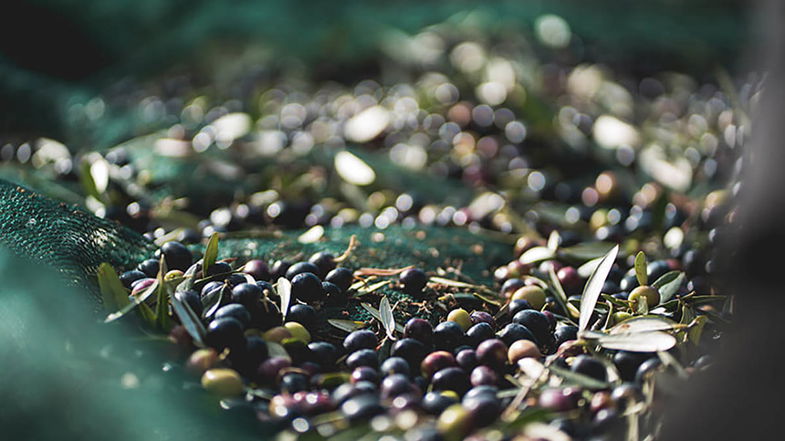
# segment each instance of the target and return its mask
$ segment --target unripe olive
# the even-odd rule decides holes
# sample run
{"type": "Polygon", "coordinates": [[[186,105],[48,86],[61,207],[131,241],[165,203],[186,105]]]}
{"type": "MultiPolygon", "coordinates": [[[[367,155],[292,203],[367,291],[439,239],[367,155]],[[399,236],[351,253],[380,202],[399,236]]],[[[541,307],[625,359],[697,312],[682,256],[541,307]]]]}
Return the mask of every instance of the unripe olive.
{"type": "Polygon", "coordinates": [[[468,433],[471,428],[471,420],[469,411],[459,404],[454,404],[445,409],[439,417],[437,424],[437,430],[448,440],[460,440],[468,433]]]}
{"type": "Polygon", "coordinates": [[[640,298],[645,298],[648,306],[650,308],[654,307],[660,303],[660,296],[659,292],[655,287],[645,285],[636,287],[630,294],[628,299],[636,305],[640,298]]]}
{"type": "Polygon", "coordinates": [[[508,359],[511,364],[515,365],[521,359],[530,357],[534,358],[538,358],[542,356],[537,346],[534,342],[523,339],[514,342],[509,348],[508,353],[508,359]]]}
{"type": "Polygon", "coordinates": [[[469,313],[465,309],[459,308],[451,311],[447,316],[447,320],[455,322],[462,328],[464,332],[472,326],[472,322],[469,313]]]}
{"type": "Polygon", "coordinates": [[[243,385],[241,377],[235,370],[222,368],[208,369],[203,375],[201,379],[201,384],[207,391],[220,397],[230,397],[240,395],[243,391],[243,385]]]}
{"type": "Polygon", "coordinates": [[[305,343],[310,343],[311,339],[310,333],[308,331],[303,325],[297,322],[288,322],[284,324],[284,328],[289,331],[292,337],[301,341],[305,343]]]}
{"type": "Polygon", "coordinates": [[[283,340],[294,337],[290,330],[283,326],[277,326],[270,329],[263,334],[264,340],[279,343],[281,343],[283,340]]]}
{"type": "Polygon", "coordinates": [[[216,365],[218,360],[218,354],[213,348],[208,348],[206,349],[199,349],[193,352],[189,357],[186,363],[186,369],[187,371],[200,376],[206,371],[216,365]]]}
{"type": "Polygon", "coordinates": [[[513,300],[525,300],[536,310],[541,310],[545,304],[546,298],[546,294],[544,290],[537,286],[524,286],[514,292],[511,298],[513,300]]]}

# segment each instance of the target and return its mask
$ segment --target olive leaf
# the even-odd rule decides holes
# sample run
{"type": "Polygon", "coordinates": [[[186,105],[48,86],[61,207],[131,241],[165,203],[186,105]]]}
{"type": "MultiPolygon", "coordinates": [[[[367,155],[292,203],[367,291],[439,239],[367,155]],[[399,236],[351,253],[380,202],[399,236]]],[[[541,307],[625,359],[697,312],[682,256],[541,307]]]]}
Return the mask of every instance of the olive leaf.
{"type": "Polygon", "coordinates": [[[160,329],[167,331],[171,328],[172,324],[169,315],[169,284],[165,283],[164,278],[168,270],[165,257],[161,256],[159,267],[159,272],[156,279],[158,283],[156,305],[156,322],[160,329]]]}
{"type": "Polygon", "coordinates": [[[183,281],[176,286],[175,292],[184,292],[192,289],[195,282],[195,274],[199,268],[199,264],[192,264],[186,271],[183,275],[183,281]]]}
{"type": "Polygon", "coordinates": [[[280,298],[281,304],[281,310],[283,321],[285,321],[291,302],[291,282],[284,277],[280,277],[277,282],[276,287],[276,292],[280,298]]]}
{"type": "Polygon", "coordinates": [[[394,334],[396,322],[395,322],[393,314],[391,305],[387,297],[385,295],[380,302],[379,310],[381,322],[385,329],[387,335],[389,339],[394,340],[394,334]]]}
{"type": "Polygon", "coordinates": [[[554,294],[554,298],[559,305],[562,309],[568,316],[572,316],[575,311],[575,307],[569,308],[573,305],[568,305],[566,294],[557,276],[553,267],[551,266],[548,270],[550,280],[554,294]]]}
{"type": "Polygon", "coordinates": [[[202,273],[203,277],[208,277],[208,270],[211,266],[215,264],[217,258],[218,252],[218,242],[219,240],[217,231],[210,236],[207,246],[206,246],[203,258],[202,273]]]}
{"type": "Polygon", "coordinates": [[[584,278],[588,278],[591,274],[597,267],[602,260],[602,257],[598,257],[590,260],[585,263],[581,265],[577,268],[578,275],[584,278]]]}
{"type": "Polygon", "coordinates": [[[677,340],[673,335],[660,331],[653,331],[649,332],[644,332],[617,334],[605,334],[598,337],[597,341],[599,345],[606,349],[630,351],[633,352],[650,352],[667,351],[677,344],[677,340]]]}
{"type": "Polygon", "coordinates": [[[128,297],[128,291],[123,285],[113,267],[106,262],[99,264],[97,275],[99,285],[99,289],[102,296],[103,302],[106,308],[112,311],[120,309],[131,303],[128,297]]]}
{"type": "Polygon", "coordinates": [[[597,301],[601,293],[602,287],[608,275],[618,253],[619,247],[617,244],[608,252],[598,266],[592,273],[585,286],[581,298],[579,324],[579,331],[583,331],[587,329],[592,314],[597,301]]]}
{"type": "Polygon", "coordinates": [[[228,289],[228,285],[224,284],[211,290],[202,298],[203,308],[204,310],[202,314],[203,318],[208,318],[212,316],[217,310],[223,302],[223,300],[226,289],[228,289]]]}
{"type": "Polygon", "coordinates": [[[349,333],[353,332],[365,326],[365,323],[356,321],[339,319],[328,319],[327,322],[331,325],[339,329],[349,333]]]}
{"type": "Polygon", "coordinates": [[[550,234],[547,242],[546,247],[552,251],[555,252],[557,251],[561,238],[559,233],[558,230],[553,230],[550,234]]]}
{"type": "MultiPolygon", "coordinates": [[[[371,305],[367,303],[361,303],[361,306],[373,316],[373,317],[383,323],[381,316],[380,311],[371,305]]],[[[403,326],[395,322],[395,329],[399,332],[403,333],[403,326]]]]}
{"type": "Polygon", "coordinates": [[[599,241],[601,242],[588,242],[579,244],[569,247],[560,248],[558,254],[562,257],[579,261],[585,261],[605,256],[612,248],[619,246],[613,243],[599,241]]]}
{"type": "Polygon", "coordinates": [[[651,283],[653,287],[657,288],[660,294],[660,302],[665,303],[673,297],[683,282],[686,276],[684,272],[678,271],[671,271],[659,277],[655,282],[651,283]]]}
{"type": "Polygon", "coordinates": [[[674,321],[662,317],[648,316],[643,317],[636,317],[630,318],[619,323],[611,328],[608,333],[612,335],[617,334],[626,334],[646,332],[673,330],[675,323],[674,321]]]}
{"type": "Polygon", "coordinates": [[[606,389],[610,387],[609,383],[604,381],[598,380],[589,376],[585,375],[562,368],[552,364],[548,369],[553,373],[567,381],[588,389],[606,389]]]}
{"type": "Polygon", "coordinates": [[[149,324],[155,321],[154,313],[150,309],[144,302],[158,291],[158,282],[157,280],[138,295],[134,296],[132,301],[118,311],[110,314],[107,317],[104,321],[104,323],[109,323],[117,320],[123,317],[137,307],[139,307],[143,317],[149,324]]]}
{"type": "Polygon", "coordinates": [[[204,336],[206,335],[206,331],[198,315],[193,310],[188,303],[184,301],[176,294],[172,296],[172,306],[175,313],[186,330],[198,346],[204,346],[204,336]]]}
{"type": "Polygon", "coordinates": [[[702,335],[704,326],[709,319],[705,316],[697,316],[690,325],[690,328],[688,332],[688,340],[696,346],[700,343],[700,339],[702,335]]]}
{"type": "Polygon", "coordinates": [[[640,286],[645,286],[648,282],[646,254],[643,251],[639,251],[636,256],[634,262],[634,267],[637,280],[640,286]]]}
{"type": "Polygon", "coordinates": [[[542,261],[552,259],[556,256],[556,252],[547,247],[541,246],[537,246],[539,247],[534,247],[524,252],[519,259],[520,263],[529,264],[536,263],[542,261]]]}

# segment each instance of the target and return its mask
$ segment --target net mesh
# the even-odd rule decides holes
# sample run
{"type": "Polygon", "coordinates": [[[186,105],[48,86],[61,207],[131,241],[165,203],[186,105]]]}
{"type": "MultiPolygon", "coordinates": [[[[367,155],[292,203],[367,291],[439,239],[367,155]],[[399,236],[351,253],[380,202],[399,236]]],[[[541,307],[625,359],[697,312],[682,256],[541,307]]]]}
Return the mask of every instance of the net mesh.
{"type": "MultiPolygon", "coordinates": [[[[354,235],[358,244],[343,265],[356,270],[360,268],[393,269],[414,265],[434,274],[443,274],[445,278],[483,284],[491,283],[489,268],[503,262],[510,254],[510,245],[462,229],[430,227],[408,228],[397,226],[381,229],[353,226],[326,230],[321,238],[311,243],[300,241],[302,231],[264,233],[263,237],[252,237],[249,232],[243,237],[228,237],[220,241],[220,258],[238,258],[240,262],[254,258],[263,258],[271,262],[277,259],[294,261],[307,259],[314,252],[325,251],[340,256],[354,235]]],[[[70,285],[87,290],[96,301],[100,302],[95,275],[99,265],[105,261],[119,271],[128,270],[155,251],[155,245],[139,234],[115,222],[99,218],[79,207],[58,202],[21,186],[0,179],[0,242],[17,255],[37,260],[58,270],[70,285]]],[[[378,297],[385,296],[396,306],[396,314],[414,314],[434,320],[446,311],[434,307],[432,302],[422,303],[397,289],[394,282],[365,294],[345,307],[323,308],[322,319],[336,318],[365,321],[372,318],[361,302],[377,304],[378,297]]],[[[447,290],[453,294],[472,294],[468,288],[447,290]]],[[[378,277],[373,284],[386,280],[395,281],[394,277],[378,277]]],[[[197,256],[202,250],[202,246],[194,246],[197,256]]]]}

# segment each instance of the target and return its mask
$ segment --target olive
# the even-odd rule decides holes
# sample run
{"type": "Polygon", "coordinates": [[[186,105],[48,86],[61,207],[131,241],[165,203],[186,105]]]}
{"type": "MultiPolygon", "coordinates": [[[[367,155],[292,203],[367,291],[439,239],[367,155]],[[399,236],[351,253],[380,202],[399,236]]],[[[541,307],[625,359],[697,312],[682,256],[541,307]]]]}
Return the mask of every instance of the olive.
{"type": "Polygon", "coordinates": [[[335,404],[327,392],[317,392],[315,391],[306,393],[301,401],[302,409],[305,414],[310,415],[315,415],[331,411],[335,409],[335,404]]]}
{"type": "Polygon", "coordinates": [[[341,406],[341,411],[349,421],[366,421],[375,416],[384,413],[385,409],[381,404],[378,397],[371,394],[361,394],[345,401],[341,406]]]}
{"type": "Polygon", "coordinates": [[[242,380],[239,374],[235,371],[231,369],[219,368],[214,368],[204,372],[201,379],[201,384],[207,391],[220,397],[229,397],[236,396],[242,393],[244,388],[242,380]]]}
{"type": "Polygon", "coordinates": [[[575,424],[576,424],[573,420],[566,418],[557,418],[550,421],[549,425],[559,430],[565,434],[572,438],[576,438],[576,429],[575,424]]]}
{"type": "Polygon", "coordinates": [[[292,297],[298,300],[306,302],[312,301],[320,299],[322,292],[322,282],[314,273],[308,272],[295,274],[291,280],[291,291],[292,297]]]}
{"type": "Polygon", "coordinates": [[[421,364],[421,371],[424,377],[430,378],[438,371],[445,368],[458,366],[453,354],[446,351],[436,351],[427,355],[423,360],[421,364]]]}
{"type": "Polygon", "coordinates": [[[508,346],[501,339],[489,339],[484,341],[478,346],[476,351],[478,361],[480,364],[488,366],[494,369],[499,369],[503,367],[507,360],[508,346]]]}
{"type": "Polygon", "coordinates": [[[494,386],[498,384],[498,376],[494,370],[487,366],[477,366],[471,371],[470,378],[470,382],[472,386],[489,385],[494,386]]]}
{"type": "Polygon", "coordinates": [[[186,370],[192,374],[200,376],[207,370],[215,367],[218,362],[218,354],[213,348],[208,348],[204,349],[198,349],[191,354],[186,362],[186,370]]]}
{"type": "Polygon", "coordinates": [[[557,347],[567,341],[568,341],[577,339],[578,328],[576,326],[568,325],[564,325],[557,328],[554,332],[555,343],[557,347]]]}
{"type": "Polygon", "coordinates": [[[462,368],[468,372],[475,368],[479,363],[475,350],[470,348],[459,351],[455,356],[458,366],[462,368]]]}
{"type": "Polygon", "coordinates": [[[345,337],[343,341],[343,346],[346,351],[350,353],[363,349],[375,349],[378,344],[378,339],[372,331],[365,329],[352,332],[345,337]]]}
{"type": "Polygon", "coordinates": [[[428,353],[427,347],[421,342],[412,338],[403,338],[394,343],[391,349],[391,356],[396,357],[400,357],[406,360],[412,368],[419,368],[422,361],[428,353]]]}
{"type": "Polygon", "coordinates": [[[623,410],[630,405],[643,400],[643,394],[639,387],[630,383],[622,383],[622,384],[614,388],[611,394],[612,400],[617,403],[618,407],[623,410]]]}
{"type": "Polygon", "coordinates": [[[538,405],[543,408],[557,412],[562,412],[570,410],[576,407],[577,403],[573,397],[563,389],[557,388],[547,388],[542,390],[538,399],[538,405]]]}
{"type": "Polygon", "coordinates": [[[596,434],[602,434],[609,437],[612,439],[617,439],[620,433],[616,432],[623,427],[622,419],[616,411],[612,409],[601,409],[596,414],[592,422],[593,423],[592,432],[596,434]]]}
{"type": "Polygon", "coordinates": [[[363,381],[374,383],[378,383],[380,379],[379,373],[374,368],[367,366],[359,366],[353,370],[350,376],[350,381],[353,383],[357,383],[363,381]]]}
{"type": "Polygon", "coordinates": [[[646,380],[654,375],[655,372],[659,370],[662,366],[661,360],[657,357],[652,357],[645,361],[639,366],[637,371],[635,375],[635,383],[642,384],[646,380]]]}
{"type": "Polygon", "coordinates": [[[250,314],[244,306],[240,304],[228,304],[221,307],[216,311],[214,318],[216,320],[227,318],[233,318],[242,324],[244,330],[250,322],[251,318],[250,314]]]}
{"type": "Polygon", "coordinates": [[[497,399],[495,395],[483,394],[464,398],[462,402],[463,407],[469,412],[473,427],[479,428],[487,426],[494,422],[498,417],[502,410],[501,402],[497,399]]]}
{"type": "Polygon", "coordinates": [[[268,383],[275,382],[277,379],[279,372],[291,366],[291,362],[289,358],[276,356],[269,358],[263,362],[261,364],[257,369],[256,374],[259,379],[268,383]]]}
{"type": "Polygon", "coordinates": [[[456,322],[450,321],[445,321],[436,326],[433,333],[435,348],[443,350],[451,350],[462,343],[464,341],[465,335],[463,329],[456,322]]]}
{"type": "Polygon", "coordinates": [[[502,285],[501,290],[502,295],[508,297],[514,292],[521,287],[525,286],[525,282],[521,279],[517,278],[510,278],[505,281],[502,285]]]}
{"type": "Polygon", "coordinates": [[[332,283],[338,287],[344,292],[348,290],[352,283],[353,277],[352,271],[346,268],[340,267],[328,272],[325,278],[325,281],[332,283]]]}
{"type": "Polygon", "coordinates": [[[533,309],[531,305],[528,301],[521,299],[517,300],[511,300],[508,306],[508,311],[511,316],[513,316],[519,312],[523,310],[533,309]]]}
{"type": "Polygon", "coordinates": [[[539,346],[539,343],[530,330],[524,326],[516,323],[508,323],[496,336],[503,341],[508,346],[517,341],[523,339],[530,340],[539,346]]]}
{"type": "Polygon", "coordinates": [[[157,258],[164,256],[167,268],[172,269],[177,269],[185,272],[192,263],[193,256],[190,250],[186,246],[179,242],[171,241],[164,244],[156,253],[157,258]]]}
{"type": "Polygon", "coordinates": [[[237,285],[232,289],[231,298],[232,302],[238,303],[247,307],[256,304],[262,297],[262,289],[257,284],[247,283],[242,283],[237,285]]]}
{"type": "Polygon", "coordinates": [[[469,313],[465,309],[460,308],[450,311],[447,317],[447,320],[457,323],[461,328],[464,333],[467,330],[472,326],[472,322],[469,313]]]}
{"type": "Polygon", "coordinates": [[[513,293],[511,297],[512,300],[525,300],[530,304],[533,309],[541,310],[545,304],[546,298],[546,293],[540,286],[529,285],[520,288],[513,293]]]}
{"type": "Polygon", "coordinates": [[[351,353],[346,360],[347,367],[352,370],[360,366],[368,366],[376,369],[379,365],[378,353],[372,349],[361,349],[351,353]]]}
{"type": "MultiPolygon", "coordinates": [[[[127,271],[121,274],[119,278],[122,283],[124,287],[130,289],[133,282],[138,281],[136,280],[141,280],[148,277],[144,272],[137,270],[130,270],[132,271],[127,271]]],[[[150,277],[154,277],[157,275],[152,275],[150,277]]]]}
{"type": "Polygon", "coordinates": [[[309,382],[308,377],[300,373],[295,372],[291,372],[282,376],[279,384],[281,391],[290,394],[297,392],[309,390],[309,382]]]}
{"type": "Polygon", "coordinates": [[[581,279],[577,271],[574,267],[566,266],[558,270],[557,275],[559,281],[567,293],[573,293],[580,289],[581,283],[581,279]]]}
{"type": "Polygon", "coordinates": [[[207,268],[207,275],[210,276],[222,275],[225,276],[224,279],[227,278],[232,271],[231,264],[224,262],[217,262],[207,268]]]}
{"type": "Polygon", "coordinates": [[[271,280],[271,274],[270,269],[266,262],[262,260],[255,259],[247,262],[243,267],[243,272],[252,276],[255,280],[260,281],[267,281],[271,280]]]}
{"type": "Polygon", "coordinates": [[[613,361],[618,371],[620,376],[623,381],[634,381],[638,368],[649,356],[645,354],[626,351],[620,351],[613,355],[613,361]]]}
{"type": "Polygon", "coordinates": [[[514,365],[518,363],[518,361],[524,358],[540,358],[542,355],[536,345],[536,344],[528,340],[519,340],[510,345],[507,355],[509,363],[514,365]]]}
{"type": "Polygon", "coordinates": [[[390,357],[382,363],[380,368],[382,375],[403,374],[401,375],[410,376],[410,368],[408,362],[404,359],[400,357],[390,357]]]}
{"type": "Polygon", "coordinates": [[[341,290],[338,286],[330,282],[324,281],[322,284],[322,290],[324,295],[326,299],[326,304],[332,306],[344,306],[348,300],[348,296],[345,291],[341,290]]]}
{"type": "Polygon", "coordinates": [[[261,337],[255,336],[248,336],[243,350],[236,351],[229,355],[233,364],[242,374],[249,374],[255,372],[260,365],[269,357],[269,350],[266,342],[261,337]]]}
{"type": "Polygon", "coordinates": [[[315,264],[308,262],[297,262],[289,267],[285,275],[286,279],[292,280],[296,275],[307,273],[311,273],[315,275],[320,272],[319,268],[315,264]]]}
{"type": "Polygon", "coordinates": [[[272,279],[277,279],[286,275],[286,273],[291,265],[291,262],[283,260],[276,260],[271,267],[272,279]]]}
{"type": "Polygon", "coordinates": [[[147,259],[137,265],[137,270],[142,272],[148,277],[155,278],[160,270],[160,264],[159,260],[155,259],[147,259]]]}
{"type": "Polygon", "coordinates": [[[271,341],[276,343],[280,343],[287,339],[291,339],[293,337],[291,333],[288,329],[283,326],[276,326],[271,328],[264,332],[263,337],[266,341],[271,341]]]}
{"type": "Polygon", "coordinates": [[[656,280],[671,270],[670,266],[667,260],[655,260],[647,264],[647,278],[652,282],[656,280]]]}
{"type": "Polygon", "coordinates": [[[228,283],[233,286],[240,285],[238,284],[248,283],[248,279],[247,276],[241,274],[235,273],[229,275],[226,279],[227,283],[228,283]]]}
{"type": "Polygon", "coordinates": [[[317,321],[317,315],[315,309],[309,305],[303,304],[295,304],[291,306],[287,315],[287,320],[289,320],[300,323],[308,329],[313,328],[317,321]]]}
{"type": "Polygon", "coordinates": [[[437,423],[437,428],[447,441],[459,440],[464,438],[471,428],[471,417],[469,411],[459,404],[453,404],[444,410],[439,417],[437,423]]]}
{"type": "Polygon", "coordinates": [[[496,322],[493,316],[487,312],[483,311],[478,311],[474,310],[470,315],[470,317],[472,324],[486,323],[492,327],[490,328],[496,328],[496,322]]]}
{"type": "Polygon", "coordinates": [[[422,402],[422,408],[428,413],[432,415],[437,415],[442,413],[445,409],[454,404],[458,404],[458,399],[454,395],[437,391],[431,391],[424,395],[422,402]]]}
{"type": "Polygon", "coordinates": [[[325,368],[332,368],[338,357],[338,349],[332,343],[321,341],[308,343],[308,347],[314,356],[314,361],[322,367],[325,368]]]}
{"type": "Polygon", "coordinates": [[[475,347],[484,341],[496,337],[492,327],[488,323],[484,322],[480,322],[472,326],[466,333],[466,340],[470,345],[475,347]]]}
{"type": "Polygon", "coordinates": [[[619,284],[621,291],[630,291],[638,285],[638,281],[635,273],[634,268],[624,276],[619,284]]]}
{"type": "MultiPolygon", "coordinates": [[[[393,412],[399,412],[407,410],[415,411],[419,410],[422,399],[421,393],[417,392],[410,392],[397,395],[393,398],[391,403],[393,412]]],[[[412,385],[415,391],[419,389],[414,385],[412,385]]]]}
{"type": "Polygon", "coordinates": [[[222,282],[218,281],[213,281],[209,282],[203,286],[200,293],[202,297],[204,297],[218,289],[220,289],[224,287],[226,285],[222,282]]]}
{"type": "Polygon", "coordinates": [[[403,394],[415,392],[416,390],[416,386],[410,382],[407,376],[403,374],[393,374],[385,377],[380,388],[382,398],[387,399],[403,394]]]}
{"type": "Polygon", "coordinates": [[[404,328],[403,334],[404,338],[412,338],[417,340],[428,346],[432,345],[433,337],[433,327],[428,321],[418,318],[413,318],[408,320],[404,328]]]}
{"type": "Polygon", "coordinates": [[[332,394],[333,402],[342,403],[351,398],[367,394],[375,394],[377,391],[377,387],[374,383],[363,381],[361,381],[354,384],[350,383],[346,383],[342,384],[335,389],[332,394]]]}
{"type": "Polygon", "coordinates": [[[588,376],[601,381],[606,381],[607,377],[607,370],[604,364],[598,360],[586,355],[579,355],[573,360],[571,368],[572,371],[578,373],[588,376]]]}
{"type": "Polygon", "coordinates": [[[415,268],[411,268],[404,271],[400,274],[399,279],[403,287],[404,292],[415,296],[421,293],[427,284],[428,276],[421,269],[415,268]]]}
{"type": "Polygon", "coordinates": [[[205,338],[205,343],[210,346],[220,351],[226,348],[237,348],[244,344],[243,325],[236,318],[229,317],[213,320],[208,326],[205,338]]]}
{"type": "Polygon", "coordinates": [[[643,298],[646,302],[649,308],[654,307],[659,304],[660,300],[660,296],[659,291],[655,288],[651,286],[638,286],[630,292],[628,299],[635,304],[643,298]]]}
{"type": "Polygon", "coordinates": [[[182,291],[175,294],[178,300],[187,304],[191,309],[197,316],[201,316],[203,311],[203,305],[201,301],[201,296],[197,291],[193,290],[185,290],[187,291],[182,291]]]}
{"type": "Polygon", "coordinates": [[[307,345],[311,340],[310,334],[305,327],[301,324],[297,322],[291,321],[293,322],[288,322],[283,325],[291,334],[293,338],[299,340],[307,345]]]}
{"type": "Polygon", "coordinates": [[[458,367],[447,367],[436,372],[431,379],[431,384],[434,390],[450,390],[454,391],[460,395],[464,393],[469,389],[470,385],[468,377],[465,371],[458,367]]]}
{"type": "Polygon", "coordinates": [[[609,391],[602,390],[594,393],[591,399],[589,409],[590,407],[591,412],[595,413],[602,409],[610,408],[614,406],[614,402],[609,391]]]}
{"type": "Polygon", "coordinates": [[[317,252],[309,258],[308,262],[314,265],[319,269],[317,273],[320,277],[324,277],[331,271],[336,268],[335,256],[330,253],[326,252],[317,252]]]}
{"type": "Polygon", "coordinates": [[[551,337],[550,326],[550,322],[544,313],[531,309],[533,310],[524,310],[519,312],[513,316],[513,322],[524,326],[531,331],[539,342],[545,342],[551,337]]]}

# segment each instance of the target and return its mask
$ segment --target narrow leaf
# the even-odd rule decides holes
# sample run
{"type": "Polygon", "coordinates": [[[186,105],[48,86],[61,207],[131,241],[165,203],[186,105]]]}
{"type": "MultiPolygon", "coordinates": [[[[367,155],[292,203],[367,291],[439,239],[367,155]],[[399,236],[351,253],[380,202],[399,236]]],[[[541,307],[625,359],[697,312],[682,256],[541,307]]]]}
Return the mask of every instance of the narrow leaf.
{"type": "Polygon", "coordinates": [[[645,254],[643,251],[639,251],[635,258],[634,265],[635,272],[637,280],[639,285],[643,286],[647,285],[648,281],[647,268],[647,263],[645,254]]]}
{"type": "Polygon", "coordinates": [[[577,273],[583,278],[588,278],[597,267],[602,260],[602,257],[597,257],[599,258],[592,259],[583,264],[577,268],[577,273]]]}
{"type": "MultiPolygon", "coordinates": [[[[367,303],[361,303],[361,306],[373,316],[373,317],[381,322],[382,321],[380,311],[371,305],[367,303]]],[[[403,326],[395,322],[395,329],[402,334],[403,330],[403,326]]]]}
{"type": "Polygon", "coordinates": [[[203,273],[203,277],[207,277],[208,270],[211,266],[215,264],[217,258],[218,252],[218,242],[219,240],[217,232],[214,232],[210,237],[204,253],[202,269],[203,273]]]}
{"type": "Polygon", "coordinates": [[[117,320],[123,317],[137,307],[143,308],[141,307],[148,308],[142,314],[145,321],[155,320],[153,312],[143,303],[157,291],[158,287],[158,281],[155,282],[138,295],[133,298],[128,304],[118,311],[108,315],[104,323],[109,323],[117,320]]]}
{"type": "Polygon", "coordinates": [[[664,303],[671,299],[678,291],[686,276],[682,271],[670,271],[659,278],[651,285],[656,288],[657,288],[660,294],[660,302],[664,303]]]}
{"type": "Polygon", "coordinates": [[[353,332],[365,326],[365,323],[363,322],[349,320],[337,319],[327,319],[328,323],[337,328],[349,333],[353,332]]]}
{"type": "Polygon", "coordinates": [[[619,250],[619,246],[617,244],[608,252],[588,280],[584,288],[581,298],[579,324],[579,330],[583,331],[587,329],[589,321],[597,301],[601,293],[602,287],[611,269],[619,250]]]}
{"type": "Polygon", "coordinates": [[[625,320],[615,326],[609,330],[609,334],[623,334],[672,330],[674,327],[674,322],[665,318],[648,316],[649,317],[636,317],[625,320]]]}
{"type": "Polygon", "coordinates": [[[585,261],[604,256],[613,248],[619,246],[609,242],[587,242],[568,247],[561,248],[558,254],[566,258],[581,261],[585,261]]]}
{"type": "Polygon", "coordinates": [[[100,290],[105,307],[111,311],[115,311],[124,307],[131,303],[128,297],[128,291],[123,285],[114,269],[107,263],[101,263],[98,268],[97,276],[100,290]]]}
{"type": "Polygon", "coordinates": [[[171,328],[171,321],[169,315],[169,289],[164,280],[165,275],[169,271],[164,257],[162,256],[160,261],[159,272],[157,276],[158,286],[156,309],[156,321],[160,329],[167,331],[171,328]]]}
{"type": "Polygon", "coordinates": [[[221,305],[222,305],[225,293],[229,289],[227,283],[214,289],[207,294],[203,299],[203,305],[204,309],[203,316],[204,318],[208,318],[212,317],[221,305]]]}
{"type": "Polygon", "coordinates": [[[605,335],[599,338],[598,342],[603,348],[615,350],[622,350],[636,352],[648,352],[667,351],[676,345],[677,341],[675,337],[670,334],[660,331],[646,332],[609,335],[605,335]]]}
{"type": "Polygon", "coordinates": [[[705,316],[699,316],[694,319],[688,332],[688,340],[697,346],[700,342],[701,337],[703,332],[703,328],[708,320],[705,316]]]}
{"type": "Polygon", "coordinates": [[[523,253],[519,259],[521,263],[528,264],[534,263],[546,260],[552,259],[556,256],[556,252],[546,247],[540,246],[538,247],[534,247],[530,249],[523,253]]]}
{"type": "Polygon", "coordinates": [[[284,277],[278,279],[276,286],[276,291],[280,299],[281,303],[281,310],[283,321],[285,321],[291,302],[291,282],[284,277]]]}
{"type": "Polygon", "coordinates": [[[395,323],[391,305],[387,297],[385,296],[381,299],[379,309],[381,321],[385,329],[387,335],[390,339],[394,339],[395,323]]]}
{"type": "MultiPolygon", "coordinates": [[[[569,308],[570,305],[568,303],[566,294],[552,266],[551,266],[548,271],[551,284],[553,289],[554,297],[556,301],[565,312],[569,316],[573,316],[574,309],[569,308]]],[[[570,318],[577,318],[577,315],[576,315],[570,318]]]]}
{"type": "Polygon", "coordinates": [[[206,331],[197,314],[192,309],[188,303],[184,301],[176,294],[172,296],[172,304],[174,312],[188,333],[199,346],[204,346],[204,338],[206,331]]]}
{"type": "Polygon", "coordinates": [[[605,389],[610,387],[609,383],[595,379],[595,378],[575,372],[573,372],[567,369],[561,368],[555,365],[550,365],[549,370],[560,377],[561,377],[567,381],[589,389],[605,389]]]}
{"type": "Polygon", "coordinates": [[[547,248],[554,252],[558,249],[559,244],[561,240],[560,234],[559,234],[558,230],[553,230],[549,236],[547,243],[547,248]]]}
{"type": "Polygon", "coordinates": [[[196,272],[198,268],[198,264],[193,264],[186,271],[183,275],[183,280],[176,288],[175,292],[182,292],[187,291],[192,289],[195,282],[196,272]]]}

